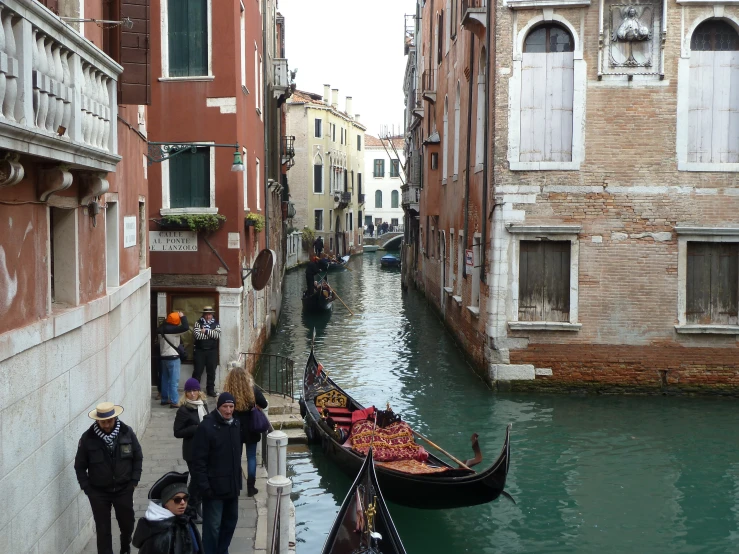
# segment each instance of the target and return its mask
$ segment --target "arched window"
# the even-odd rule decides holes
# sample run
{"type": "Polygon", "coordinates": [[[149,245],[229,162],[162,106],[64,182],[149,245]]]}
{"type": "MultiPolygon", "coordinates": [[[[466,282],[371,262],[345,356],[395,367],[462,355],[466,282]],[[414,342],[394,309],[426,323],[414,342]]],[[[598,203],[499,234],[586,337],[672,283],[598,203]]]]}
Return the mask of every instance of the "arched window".
{"type": "Polygon", "coordinates": [[[391,208],[398,208],[399,206],[399,193],[396,189],[391,192],[391,208]]]}
{"type": "Polygon", "coordinates": [[[321,194],[324,192],[323,185],[323,161],[320,155],[316,155],[314,158],[314,184],[313,182],[314,193],[321,194]]]}
{"type": "Polygon", "coordinates": [[[456,177],[459,173],[459,160],[460,142],[459,138],[460,132],[460,84],[458,80],[456,89],[454,123],[454,142],[453,165],[453,173],[456,177]]]}
{"type": "Polygon", "coordinates": [[[448,136],[449,132],[448,125],[448,99],[445,95],[444,105],[443,122],[443,134],[441,142],[442,150],[442,179],[447,179],[448,175],[448,136]]]}
{"type": "Polygon", "coordinates": [[[375,208],[382,208],[382,191],[378,189],[375,193],[375,208]]]}
{"type": "Polygon", "coordinates": [[[574,39],[566,28],[552,23],[535,27],[524,40],[522,59],[520,109],[520,162],[567,162],[572,160],[573,108],[574,86],[574,39]]]}
{"type": "Polygon", "coordinates": [[[485,77],[487,54],[484,46],[481,50],[479,62],[479,69],[477,77],[477,97],[476,120],[476,137],[475,142],[476,146],[475,163],[479,165],[483,163],[484,159],[484,130],[483,126],[484,122],[485,96],[485,77]]]}
{"type": "Polygon", "coordinates": [[[688,142],[687,161],[695,163],[739,163],[739,69],[739,36],[735,28],[724,20],[710,19],[698,25],[691,38],[688,114],[688,142]]]}

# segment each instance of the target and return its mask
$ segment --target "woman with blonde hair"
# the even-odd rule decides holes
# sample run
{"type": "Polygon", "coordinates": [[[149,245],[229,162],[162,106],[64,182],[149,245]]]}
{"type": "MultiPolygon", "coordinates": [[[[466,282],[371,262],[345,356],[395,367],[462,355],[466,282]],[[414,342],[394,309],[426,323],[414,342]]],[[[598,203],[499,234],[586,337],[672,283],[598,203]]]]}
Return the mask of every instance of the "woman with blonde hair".
{"type": "Polygon", "coordinates": [[[248,468],[247,475],[247,496],[251,497],[259,492],[255,487],[256,475],[256,449],[261,437],[261,433],[253,432],[251,422],[253,410],[266,409],[268,404],[261,390],[255,385],[252,375],[237,363],[232,362],[230,370],[226,378],[223,390],[232,394],[235,400],[234,417],[240,421],[242,437],[242,443],[246,445],[247,463],[248,468]]]}
{"type": "Polygon", "coordinates": [[[190,377],[185,384],[185,393],[180,399],[173,426],[174,436],[182,439],[182,457],[187,464],[190,476],[189,490],[190,504],[196,508],[199,523],[202,516],[201,497],[196,484],[192,477],[191,462],[193,458],[193,440],[198,426],[208,412],[206,397],[201,390],[200,382],[196,379],[190,377]]]}

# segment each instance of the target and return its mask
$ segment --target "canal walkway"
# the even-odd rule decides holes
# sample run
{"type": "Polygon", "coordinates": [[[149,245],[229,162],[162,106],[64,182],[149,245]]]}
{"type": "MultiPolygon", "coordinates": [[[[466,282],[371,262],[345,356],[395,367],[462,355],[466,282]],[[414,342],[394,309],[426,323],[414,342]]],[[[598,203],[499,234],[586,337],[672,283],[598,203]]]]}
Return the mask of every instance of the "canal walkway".
{"type": "MultiPolygon", "coordinates": [[[[183,472],[188,471],[186,463],[181,459],[181,440],[173,437],[173,424],[175,411],[166,406],[161,406],[159,400],[151,400],[151,419],[143,435],[139,437],[144,456],[142,476],[134,495],[134,507],[136,520],[143,517],[148,505],[148,492],[153,483],[166,472],[173,471],[183,472]]],[[[251,498],[246,496],[246,482],[239,501],[239,518],[237,527],[229,550],[230,554],[267,554],[267,470],[261,463],[261,442],[258,451],[257,479],[256,486],[260,493],[251,498]]],[[[291,553],[295,551],[295,525],[294,508],[291,503],[290,509],[291,517],[289,536],[291,553]]],[[[116,520],[112,514],[114,552],[120,552],[120,539],[116,520]]],[[[270,407],[276,412],[281,412],[280,408],[284,403],[281,397],[273,397],[267,396],[270,407]]],[[[94,534],[83,551],[84,554],[96,554],[96,538],[94,534]]],[[[273,425],[277,428],[282,420],[292,417],[288,415],[270,415],[273,425]]],[[[248,468],[245,454],[242,459],[242,467],[245,475],[248,468]]],[[[131,552],[138,552],[133,546],[131,552]]],[[[125,412],[121,419],[125,421],[125,412]]]]}

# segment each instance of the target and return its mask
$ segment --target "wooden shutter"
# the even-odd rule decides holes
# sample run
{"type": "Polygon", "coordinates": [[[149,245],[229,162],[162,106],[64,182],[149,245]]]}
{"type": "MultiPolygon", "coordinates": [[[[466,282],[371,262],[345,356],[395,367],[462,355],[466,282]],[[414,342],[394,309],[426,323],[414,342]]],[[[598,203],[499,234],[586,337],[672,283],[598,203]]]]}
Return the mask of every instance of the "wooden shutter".
{"type": "Polygon", "coordinates": [[[689,242],[686,287],[686,319],[687,323],[737,325],[739,282],[739,266],[737,254],[738,245],[734,243],[707,243],[689,242]]]}
{"type": "Polygon", "coordinates": [[[546,82],[546,53],[523,53],[522,60],[520,111],[520,135],[519,158],[520,162],[535,162],[542,161],[544,149],[545,101],[546,87],[541,85],[546,82]]]}
{"type": "Polygon", "coordinates": [[[711,51],[691,51],[690,60],[689,97],[688,162],[699,163],[710,163],[711,155],[713,79],[713,60],[715,52],[711,51]]]}
{"type": "Polygon", "coordinates": [[[378,209],[382,208],[382,191],[378,189],[375,193],[375,208],[378,209]]]}
{"type": "Polygon", "coordinates": [[[121,26],[117,28],[120,34],[119,42],[120,48],[120,56],[118,60],[124,69],[119,78],[119,104],[151,105],[150,26],[150,9],[149,0],[120,0],[120,19],[129,18],[133,21],[133,27],[128,29],[121,26]]]}
{"type": "Polygon", "coordinates": [[[210,155],[209,148],[199,148],[196,153],[186,152],[178,155],[169,160],[170,202],[170,208],[210,207],[210,155]]]}
{"type": "Polygon", "coordinates": [[[320,164],[314,164],[314,193],[323,193],[323,185],[322,181],[323,171],[323,166],[320,164]]]}
{"type": "Polygon", "coordinates": [[[170,0],[168,13],[169,53],[169,75],[174,77],[183,76],[202,76],[208,74],[208,46],[207,11],[207,0],[170,0]]]}
{"type": "Polygon", "coordinates": [[[518,315],[519,321],[569,321],[570,289],[570,242],[565,241],[542,242],[538,241],[520,241],[519,273],[519,300],[518,315]]]}

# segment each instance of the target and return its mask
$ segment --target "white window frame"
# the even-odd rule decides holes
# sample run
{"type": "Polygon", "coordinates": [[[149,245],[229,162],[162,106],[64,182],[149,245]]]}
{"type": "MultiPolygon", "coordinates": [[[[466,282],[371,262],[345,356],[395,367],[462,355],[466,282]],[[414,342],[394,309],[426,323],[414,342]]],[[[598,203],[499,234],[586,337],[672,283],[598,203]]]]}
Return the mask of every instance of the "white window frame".
{"type": "Polygon", "coordinates": [[[324,210],[325,209],[322,208],[318,209],[314,209],[313,220],[314,226],[315,224],[315,216],[317,212],[321,212],[321,220],[322,224],[321,229],[316,229],[314,230],[323,232],[325,229],[325,223],[324,210]]]}
{"type": "Polygon", "coordinates": [[[242,156],[243,160],[244,168],[242,179],[243,183],[243,188],[244,210],[249,212],[248,199],[248,167],[247,152],[246,148],[242,147],[242,156]]]}
{"type": "Polygon", "coordinates": [[[461,117],[461,87],[459,79],[457,82],[455,102],[454,129],[454,135],[453,146],[454,150],[453,155],[453,179],[454,181],[458,180],[460,157],[460,141],[459,137],[460,133],[461,117]]]}
{"type": "Polygon", "coordinates": [[[449,53],[451,44],[451,0],[446,0],[445,15],[445,55],[449,53]]]}
{"type": "Polygon", "coordinates": [[[261,163],[259,158],[255,158],[255,163],[256,175],[255,179],[256,189],[256,207],[257,211],[261,210],[261,193],[260,189],[261,183],[261,163]]]}
{"type": "MultiPolygon", "coordinates": [[[[216,191],[216,180],[215,147],[209,147],[209,171],[210,175],[209,192],[209,207],[175,208],[170,208],[170,179],[169,160],[164,160],[161,164],[161,171],[162,177],[161,181],[162,189],[162,206],[160,210],[160,215],[206,214],[218,214],[215,195],[216,191]]],[[[214,144],[213,140],[201,143],[202,145],[214,144]]]]}
{"type": "Polygon", "coordinates": [[[255,108],[258,113],[260,112],[260,102],[259,98],[260,94],[259,85],[259,57],[258,46],[256,42],[254,44],[254,72],[255,104],[255,108]]]}
{"type": "Polygon", "coordinates": [[[510,295],[507,308],[509,330],[564,331],[579,331],[583,326],[578,322],[579,308],[579,237],[582,227],[578,225],[546,226],[532,225],[517,225],[509,224],[507,230],[513,242],[509,257],[510,295]],[[518,321],[520,241],[569,241],[571,245],[570,256],[570,322],[518,321]]]}
{"type": "Polygon", "coordinates": [[[80,212],[77,208],[76,203],[65,204],[64,197],[51,197],[46,212],[48,233],[46,246],[47,254],[46,258],[47,266],[47,313],[52,314],[55,310],[51,292],[52,288],[51,258],[54,254],[57,281],[56,292],[60,292],[58,285],[62,285],[66,292],[70,293],[61,303],[71,307],[80,305],[79,244],[79,220],[80,212]],[[65,218],[64,225],[58,229],[58,237],[54,242],[57,249],[63,248],[64,252],[57,251],[51,252],[51,238],[56,231],[51,225],[51,210],[57,208],[67,210],[67,219],[65,218]],[[62,259],[66,263],[65,267],[61,267],[62,259]],[[58,240],[63,237],[62,243],[58,240]]]}
{"type": "Polygon", "coordinates": [[[317,118],[314,118],[314,138],[323,138],[323,119],[319,117],[315,117],[317,118]],[[315,134],[316,126],[316,122],[319,122],[319,134],[315,134]]]}
{"type": "Polygon", "coordinates": [[[707,11],[693,21],[691,25],[685,29],[685,33],[682,38],[681,53],[678,63],[676,145],[678,171],[702,172],[739,172],[739,163],[710,163],[688,162],[689,122],[690,67],[691,47],[691,40],[695,30],[699,25],[709,19],[716,18],[722,19],[729,23],[739,32],[739,19],[725,11],[723,5],[705,6],[714,9],[712,13],[707,11]]]}
{"type": "Polygon", "coordinates": [[[486,77],[485,72],[485,64],[486,62],[484,54],[486,49],[483,46],[479,61],[479,67],[477,77],[477,96],[476,119],[476,127],[475,142],[476,146],[475,157],[475,172],[482,171],[484,162],[484,116],[485,94],[485,81],[486,77]]]}
{"type": "Polygon", "coordinates": [[[442,151],[442,185],[447,184],[448,160],[448,148],[449,144],[448,137],[449,130],[448,117],[448,97],[445,95],[444,103],[443,126],[443,136],[441,141],[442,151]]]}
{"type": "Polygon", "coordinates": [[[243,92],[247,90],[246,79],[246,41],[245,18],[245,7],[242,0],[240,3],[240,42],[241,74],[241,83],[243,92]]]}
{"type": "Polygon", "coordinates": [[[263,58],[260,54],[259,59],[259,80],[258,97],[259,101],[258,110],[260,118],[263,122],[264,102],[264,93],[263,89],[264,79],[264,75],[263,58]]]}
{"type": "Polygon", "coordinates": [[[513,65],[509,82],[509,110],[508,159],[511,171],[541,170],[579,170],[584,157],[585,149],[584,138],[587,79],[587,65],[583,57],[582,42],[574,26],[566,19],[560,15],[554,14],[552,9],[543,9],[543,14],[531,18],[523,28],[516,34],[518,12],[514,11],[514,41],[513,65]],[[572,160],[568,162],[520,162],[521,89],[523,48],[525,39],[532,28],[544,22],[555,22],[565,27],[574,39],[573,90],[573,122],[572,145],[572,160]]]}
{"type": "Polygon", "coordinates": [[[686,315],[687,289],[688,242],[718,243],[739,243],[739,228],[716,228],[679,226],[674,228],[678,237],[678,267],[677,300],[677,315],[678,323],[675,327],[676,332],[680,334],[720,334],[739,335],[739,325],[688,324],[686,315]]]}
{"type": "Polygon", "coordinates": [[[312,183],[312,194],[317,195],[321,195],[325,194],[326,182],[325,178],[324,161],[320,154],[316,154],[313,159],[313,163],[311,167],[312,173],[311,181],[312,183]],[[321,192],[315,192],[315,168],[317,160],[320,160],[320,164],[322,168],[321,172],[322,176],[321,183],[321,192]]]}
{"type": "Polygon", "coordinates": [[[207,75],[199,76],[171,77],[169,74],[169,52],[168,29],[168,8],[169,2],[176,2],[176,0],[161,0],[160,4],[161,46],[161,54],[162,76],[157,80],[162,81],[209,81],[214,79],[212,59],[213,51],[212,45],[213,43],[212,39],[213,35],[212,30],[212,0],[207,0],[207,20],[208,40],[207,53],[208,59],[207,66],[207,75]]]}

